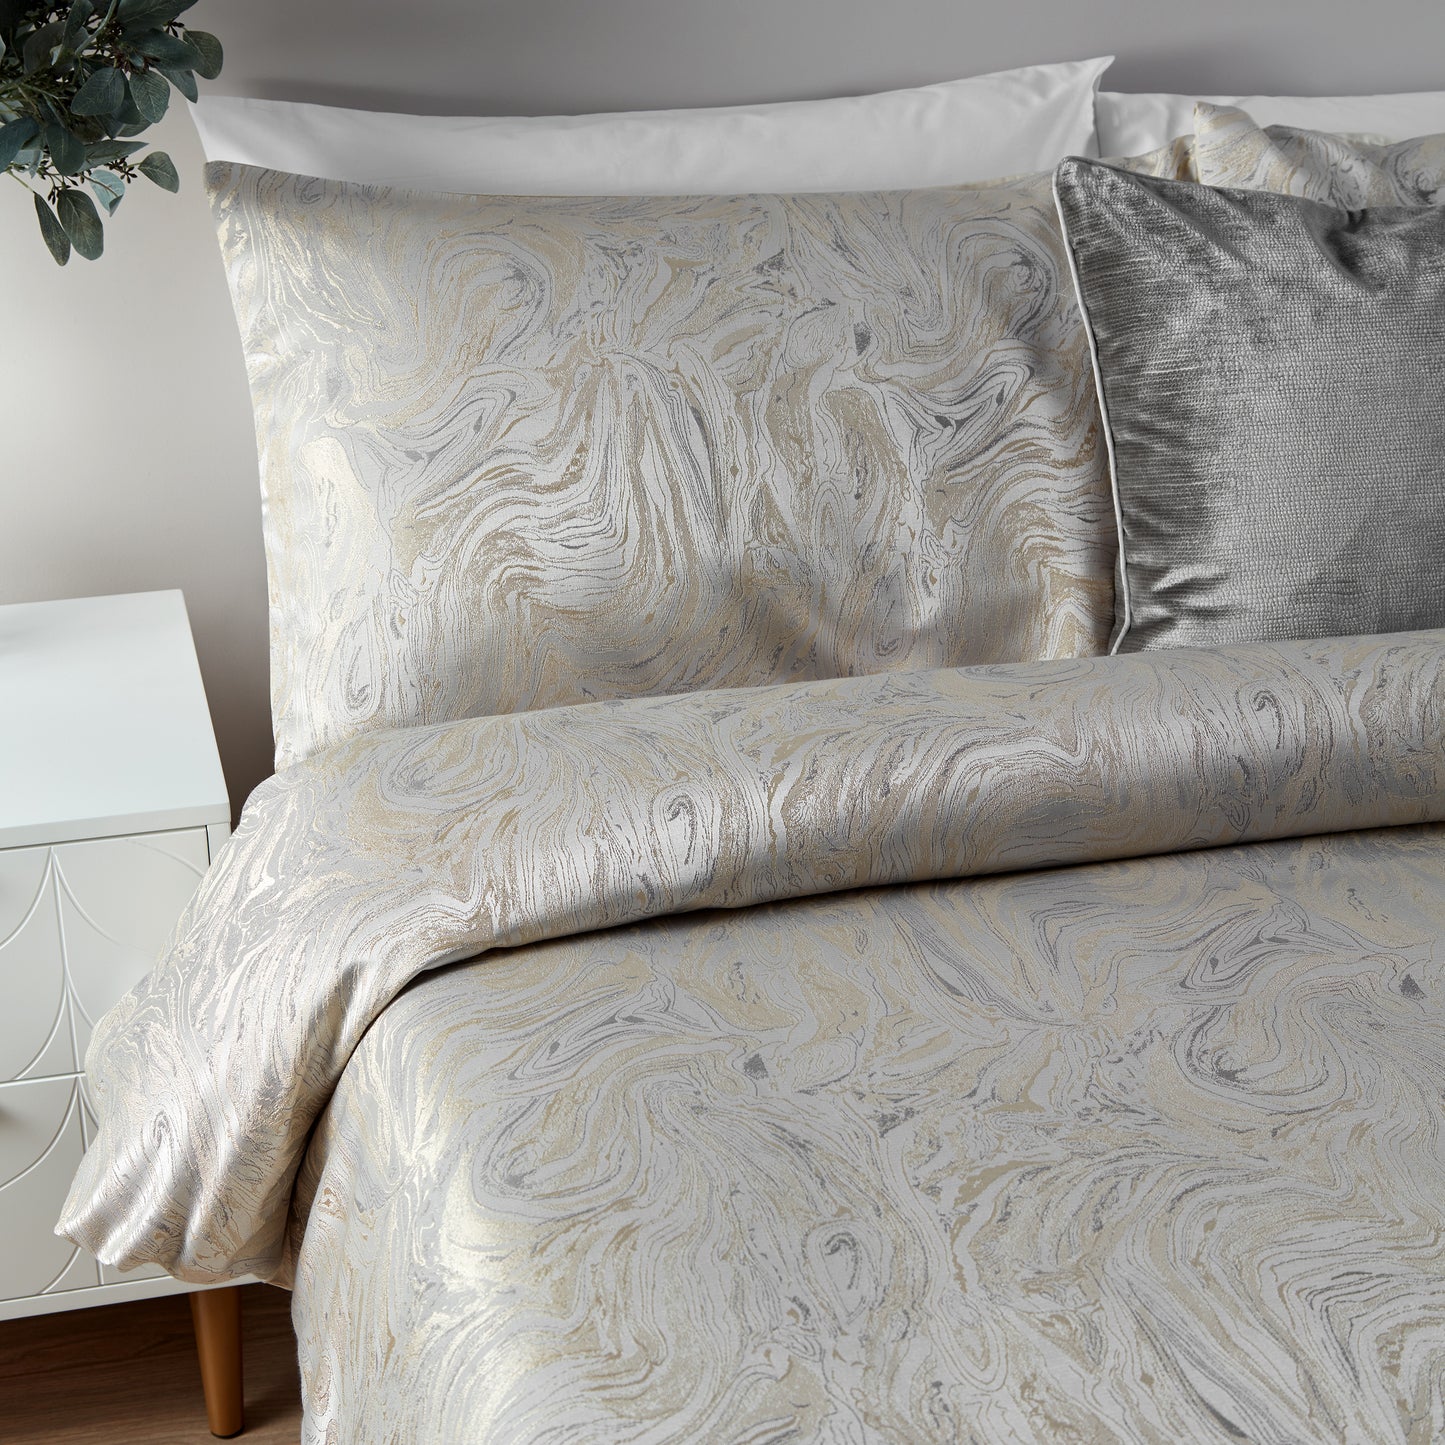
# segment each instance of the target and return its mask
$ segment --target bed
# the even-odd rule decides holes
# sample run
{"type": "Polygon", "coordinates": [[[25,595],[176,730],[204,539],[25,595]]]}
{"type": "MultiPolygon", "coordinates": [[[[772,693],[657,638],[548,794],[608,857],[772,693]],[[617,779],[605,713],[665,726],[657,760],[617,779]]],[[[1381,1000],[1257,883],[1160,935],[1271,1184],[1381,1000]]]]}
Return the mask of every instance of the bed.
{"type": "MultiPolygon", "coordinates": [[[[1431,1441],[1445,1435],[1445,610],[1420,561],[1440,548],[1439,385],[1369,408],[1400,505],[1329,548],[1353,494],[1316,491],[1347,444],[1297,398],[1289,456],[1264,481],[1316,566],[1283,603],[1237,559],[1241,529],[1178,499],[1218,496],[1221,448],[1182,449],[1158,412],[1180,389],[1129,383],[1164,371],[1170,344],[1204,367],[1225,301],[1171,306],[1164,337],[1121,309],[1109,261],[1128,243],[1134,285],[1177,283],[1188,246],[1221,234],[1235,260],[1302,241],[1330,263],[1287,270],[1311,294],[1312,397],[1338,350],[1356,377],[1368,309],[1408,284],[1411,314],[1440,315],[1439,146],[1315,138],[1202,106],[1195,135],[1122,167],[1084,161],[1023,181],[857,197],[493,202],[219,164],[209,177],[256,399],[271,552],[281,770],[256,792],[157,970],[102,1023],[88,1061],[103,1129],[78,1175],[61,1228],[112,1264],[152,1261],[195,1281],[258,1275],[293,1288],[309,1442],[1431,1441]],[[1426,262],[1357,282],[1373,227],[1426,262]],[[1376,188],[1344,229],[1320,229],[1340,184],[1376,188]],[[1167,549],[1216,557],[1208,586],[1167,549]]],[[[1233,327],[1210,415],[1270,394],[1288,319],[1233,327]]],[[[1430,327],[1406,361],[1434,376],[1430,327]]],[[[1229,460],[1237,517],[1251,479],[1229,460]]]]}

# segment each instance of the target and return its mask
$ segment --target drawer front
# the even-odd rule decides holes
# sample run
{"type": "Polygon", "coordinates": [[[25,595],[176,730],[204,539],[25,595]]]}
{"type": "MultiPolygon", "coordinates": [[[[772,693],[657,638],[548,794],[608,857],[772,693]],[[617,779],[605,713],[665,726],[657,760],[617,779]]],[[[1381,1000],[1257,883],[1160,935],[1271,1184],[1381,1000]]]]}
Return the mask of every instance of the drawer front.
{"type": "Polygon", "coordinates": [[[54,1077],[79,1071],[96,1020],[154,965],[209,861],[205,828],[0,851],[0,1081],[54,1077]]]}
{"type": "Polygon", "coordinates": [[[97,1020],[156,964],[180,916],[209,864],[205,828],[184,831],[63,844],[52,849],[62,935],[79,1068],[97,1020]]]}
{"type": "Polygon", "coordinates": [[[0,851],[0,1081],[73,1072],[77,1069],[69,1020],[59,925],[49,848],[38,847],[0,851]]]}
{"type": "Polygon", "coordinates": [[[97,1264],[91,1257],[53,1234],[54,1225],[84,1148],[79,1083],[73,1077],[0,1085],[0,1300],[33,1296],[93,1287],[100,1282],[97,1264]]]}

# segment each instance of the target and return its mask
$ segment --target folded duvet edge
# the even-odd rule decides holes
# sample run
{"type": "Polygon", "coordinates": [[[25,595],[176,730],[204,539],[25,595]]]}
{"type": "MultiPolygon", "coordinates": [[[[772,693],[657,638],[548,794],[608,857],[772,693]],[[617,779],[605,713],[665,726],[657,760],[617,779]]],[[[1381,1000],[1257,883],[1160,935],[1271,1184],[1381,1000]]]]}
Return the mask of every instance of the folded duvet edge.
{"type": "Polygon", "coordinates": [[[1325,832],[1445,820],[1445,633],[1434,632],[883,676],[595,705],[364,736],[285,772],[256,790],[237,832],[186,912],[169,956],[98,1026],[88,1060],[102,1126],[73,1185],[59,1231],[120,1268],[150,1262],[195,1282],[280,1271],[290,1186],[309,1132],[363,1031],[397,992],[422,971],[488,951],[702,908],[733,907],[866,886],[952,878],[1325,832]]]}

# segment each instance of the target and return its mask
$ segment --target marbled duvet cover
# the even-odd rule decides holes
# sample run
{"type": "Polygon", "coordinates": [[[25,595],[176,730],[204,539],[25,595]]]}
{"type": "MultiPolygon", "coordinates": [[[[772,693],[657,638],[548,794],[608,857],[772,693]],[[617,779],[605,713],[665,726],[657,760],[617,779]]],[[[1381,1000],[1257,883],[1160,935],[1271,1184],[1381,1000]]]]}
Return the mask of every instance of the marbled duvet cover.
{"type": "Polygon", "coordinates": [[[193,1280],[257,1272],[295,1286],[310,1442],[1435,1441],[1445,1431],[1445,633],[1414,634],[869,677],[604,704],[366,735],[286,771],[259,790],[159,968],[101,1024],[89,1058],[102,1124],[61,1224],[113,1263],[153,1260],[193,1280]]]}

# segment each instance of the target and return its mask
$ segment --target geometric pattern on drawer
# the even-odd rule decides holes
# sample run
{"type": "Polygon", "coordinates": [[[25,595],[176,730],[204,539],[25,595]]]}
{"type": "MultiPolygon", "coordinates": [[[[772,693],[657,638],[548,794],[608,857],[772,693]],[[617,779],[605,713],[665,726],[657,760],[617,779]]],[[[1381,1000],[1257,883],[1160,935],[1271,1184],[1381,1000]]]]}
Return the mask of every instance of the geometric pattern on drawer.
{"type": "Polygon", "coordinates": [[[78,1080],[61,1078],[0,1085],[0,1298],[18,1298],[94,1286],[99,1282],[96,1261],[69,1243],[53,1236],[55,1217],[84,1150],[78,1080]]]}
{"type": "Polygon", "coordinates": [[[181,832],[96,840],[60,845],[51,849],[77,1055],[82,1062],[95,1022],[158,962],[163,950],[208,865],[207,832],[202,828],[181,832]]]}
{"type": "Polygon", "coordinates": [[[63,958],[48,848],[41,847],[0,851],[0,994],[4,1000],[4,1013],[0,1020],[0,1081],[32,1076],[73,1072],[76,1068],[67,1016],[63,958]]]}
{"type": "Polygon", "coordinates": [[[155,964],[208,863],[206,830],[199,829],[0,851],[0,995],[6,1003],[0,1018],[0,1081],[49,1077],[80,1071],[95,1021],[155,964]]]}

